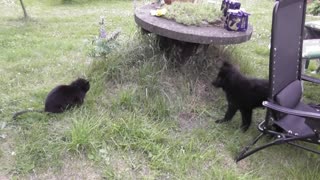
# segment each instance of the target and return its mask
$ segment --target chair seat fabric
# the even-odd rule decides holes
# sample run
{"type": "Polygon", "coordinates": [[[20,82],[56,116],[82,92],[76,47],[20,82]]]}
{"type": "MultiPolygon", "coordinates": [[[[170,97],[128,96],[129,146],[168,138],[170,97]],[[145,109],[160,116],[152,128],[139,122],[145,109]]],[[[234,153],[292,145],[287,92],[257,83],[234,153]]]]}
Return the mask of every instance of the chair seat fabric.
{"type": "MultiPolygon", "coordinates": [[[[304,136],[311,135],[309,136],[315,135],[314,131],[305,123],[306,119],[302,117],[291,115],[287,115],[277,121],[275,121],[275,125],[276,124],[284,130],[289,133],[289,132],[298,136],[304,136]]],[[[302,102],[301,102],[293,109],[309,112],[320,113],[317,110],[302,102]]],[[[319,123],[320,125],[320,120],[319,123]]]]}

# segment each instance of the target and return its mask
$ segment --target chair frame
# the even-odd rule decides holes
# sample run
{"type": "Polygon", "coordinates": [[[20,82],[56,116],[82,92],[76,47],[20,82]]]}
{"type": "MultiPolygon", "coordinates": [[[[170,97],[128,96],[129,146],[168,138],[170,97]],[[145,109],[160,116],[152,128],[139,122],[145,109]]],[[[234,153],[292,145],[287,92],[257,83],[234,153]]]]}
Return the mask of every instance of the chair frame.
{"type": "MultiPolygon", "coordinates": [[[[314,134],[303,135],[303,136],[288,132],[279,131],[274,127],[274,123],[276,115],[276,113],[280,113],[297,116],[301,117],[306,118],[320,119],[320,113],[310,112],[299,110],[292,109],[281,106],[275,103],[273,99],[275,97],[271,89],[270,91],[268,101],[264,101],[263,104],[267,109],[266,117],[265,120],[258,125],[258,129],[261,133],[248,145],[242,150],[236,158],[236,162],[237,162],[257,152],[266,148],[274,145],[278,145],[286,143],[293,146],[315,153],[320,155],[320,151],[294,143],[293,141],[301,141],[310,143],[315,144],[320,144],[320,132],[314,132],[314,134]],[[253,147],[260,139],[266,135],[270,135],[276,138],[272,141],[255,148],[253,147]]],[[[302,50],[303,32],[306,10],[306,0],[279,0],[275,2],[273,11],[272,26],[271,48],[270,52],[269,77],[270,82],[273,78],[273,68],[275,55],[274,44],[274,27],[276,20],[276,15],[280,2],[284,7],[287,4],[298,2],[303,3],[303,14],[301,27],[300,42],[298,51],[299,55],[299,66],[297,70],[298,75],[297,80],[304,80],[309,82],[316,83],[320,84],[320,80],[319,79],[304,75],[302,75],[302,50]]],[[[272,88],[271,82],[270,84],[270,88],[272,88]]]]}

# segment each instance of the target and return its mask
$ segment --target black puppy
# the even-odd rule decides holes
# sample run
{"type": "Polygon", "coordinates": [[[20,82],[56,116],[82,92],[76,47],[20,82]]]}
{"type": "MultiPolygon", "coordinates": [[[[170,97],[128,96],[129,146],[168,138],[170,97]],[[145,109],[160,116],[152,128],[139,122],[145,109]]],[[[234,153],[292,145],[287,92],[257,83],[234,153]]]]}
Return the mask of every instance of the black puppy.
{"type": "Polygon", "coordinates": [[[45,106],[44,110],[26,110],[14,113],[13,119],[15,119],[20,115],[29,112],[37,112],[44,113],[42,112],[57,113],[61,113],[70,108],[76,106],[82,105],[86,94],[90,88],[89,80],[88,82],[87,80],[80,78],[78,78],[78,79],[74,81],[69,85],[60,85],[54,88],[47,96],[45,102],[45,106]]]}
{"type": "Polygon", "coordinates": [[[225,61],[220,68],[218,75],[215,81],[211,84],[218,88],[222,88],[226,95],[228,103],[228,108],[226,113],[223,119],[215,121],[218,123],[226,122],[231,120],[237,111],[240,110],[242,118],[242,122],[241,129],[245,132],[249,127],[252,120],[252,112],[254,108],[258,107],[262,107],[262,102],[268,98],[269,81],[265,79],[248,78],[243,75],[230,63],[225,61]]]}

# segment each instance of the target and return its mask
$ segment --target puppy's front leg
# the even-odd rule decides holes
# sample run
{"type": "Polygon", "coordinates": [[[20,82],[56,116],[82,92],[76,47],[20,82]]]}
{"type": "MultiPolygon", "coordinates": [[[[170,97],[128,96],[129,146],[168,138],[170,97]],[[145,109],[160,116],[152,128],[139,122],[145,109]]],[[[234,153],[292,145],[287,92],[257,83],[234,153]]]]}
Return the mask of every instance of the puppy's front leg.
{"type": "Polygon", "coordinates": [[[217,120],[214,122],[219,123],[226,122],[231,120],[235,114],[238,109],[238,108],[233,105],[229,103],[228,106],[227,112],[226,113],[223,119],[217,120]]]}
{"type": "Polygon", "coordinates": [[[242,123],[241,128],[243,131],[243,132],[247,131],[247,130],[249,127],[251,123],[252,119],[252,109],[247,110],[246,108],[246,110],[242,109],[240,109],[240,110],[242,117],[242,123]]]}

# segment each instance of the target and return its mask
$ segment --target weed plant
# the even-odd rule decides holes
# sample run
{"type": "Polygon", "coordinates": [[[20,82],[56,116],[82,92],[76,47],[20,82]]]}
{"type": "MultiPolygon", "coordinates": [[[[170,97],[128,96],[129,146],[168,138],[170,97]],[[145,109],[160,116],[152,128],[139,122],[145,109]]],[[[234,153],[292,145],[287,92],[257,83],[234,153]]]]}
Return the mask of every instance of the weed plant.
{"type": "Polygon", "coordinates": [[[307,12],[313,15],[318,15],[319,17],[320,13],[320,2],[315,0],[316,1],[314,1],[309,4],[308,4],[307,8],[307,12]]]}

